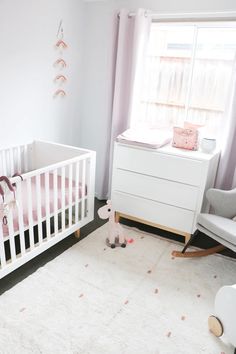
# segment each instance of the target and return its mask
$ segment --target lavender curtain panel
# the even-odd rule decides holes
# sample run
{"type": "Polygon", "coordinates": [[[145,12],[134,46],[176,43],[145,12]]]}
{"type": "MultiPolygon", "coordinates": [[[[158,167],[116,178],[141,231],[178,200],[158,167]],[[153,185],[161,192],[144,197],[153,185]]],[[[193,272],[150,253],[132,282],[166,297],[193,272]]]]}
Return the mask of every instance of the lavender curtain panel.
{"type": "Polygon", "coordinates": [[[146,45],[148,41],[151,20],[144,9],[139,9],[135,15],[131,17],[129,15],[129,11],[125,9],[122,9],[119,14],[116,59],[114,81],[114,90],[112,112],[110,147],[110,156],[108,177],[109,181],[108,186],[109,191],[107,195],[110,195],[112,165],[114,141],[115,141],[116,137],[130,126],[131,115],[134,111],[135,103],[135,98],[139,89],[139,79],[140,66],[142,66],[143,62],[146,45]]]}
{"type": "Polygon", "coordinates": [[[232,85],[233,89],[229,99],[228,107],[225,118],[223,122],[225,128],[223,131],[221,145],[221,156],[217,174],[216,185],[217,188],[225,189],[227,190],[236,187],[236,68],[234,68],[233,79],[233,83],[232,85]]]}

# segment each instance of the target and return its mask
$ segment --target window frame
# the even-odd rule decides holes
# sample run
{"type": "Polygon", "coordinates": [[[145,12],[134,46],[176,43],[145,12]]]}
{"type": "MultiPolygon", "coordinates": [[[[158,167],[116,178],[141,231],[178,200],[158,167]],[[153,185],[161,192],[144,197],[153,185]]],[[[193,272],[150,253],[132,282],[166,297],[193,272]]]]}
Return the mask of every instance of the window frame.
{"type": "MultiPolygon", "coordinates": [[[[204,19],[199,18],[191,20],[190,19],[186,20],[181,17],[177,17],[170,20],[152,18],[151,26],[156,24],[161,27],[172,27],[170,26],[177,27],[194,27],[193,46],[191,50],[190,69],[190,75],[189,75],[187,91],[184,108],[185,112],[184,113],[185,120],[187,120],[188,112],[190,108],[191,94],[195,61],[196,57],[196,51],[198,42],[197,41],[198,37],[199,29],[206,28],[231,28],[236,29],[236,20],[231,19],[229,20],[226,19],[222,20],[217,20],[213,18],[208,19],[204,18],[204,19]]],[[[235,51],[234,57],[232,65],[232,72],[236,67],[236,49],[235,51]]],[[[213,111],[215,110],[210,110],[213,111]]]]}

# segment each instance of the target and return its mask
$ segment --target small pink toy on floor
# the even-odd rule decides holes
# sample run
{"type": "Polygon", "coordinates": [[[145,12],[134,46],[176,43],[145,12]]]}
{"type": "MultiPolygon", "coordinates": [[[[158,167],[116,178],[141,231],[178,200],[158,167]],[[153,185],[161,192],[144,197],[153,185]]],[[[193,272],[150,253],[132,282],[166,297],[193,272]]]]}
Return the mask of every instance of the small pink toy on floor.
{"type": "Polygon", "coordinates": [[[123,229],[120,224],[115,222],[115,218],[113,208],[112,210],[112,205],[111,200],[107,200],[106,205],[98,209],[98,214],[101,219],[105,219],[109,218],[109,226],[108,237],[106,240],[107,245],[112,248],[115,248],[116,246],[125,247],[127,242],[124,235],[123,230],[123,229]]]}

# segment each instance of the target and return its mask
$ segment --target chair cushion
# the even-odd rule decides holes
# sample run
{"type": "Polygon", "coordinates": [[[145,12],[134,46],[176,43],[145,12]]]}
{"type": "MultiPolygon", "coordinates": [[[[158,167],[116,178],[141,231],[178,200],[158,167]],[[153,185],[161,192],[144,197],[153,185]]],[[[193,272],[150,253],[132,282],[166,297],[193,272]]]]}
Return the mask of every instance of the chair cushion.
{"type": "Polygon", "coordinates": [[[236,222],[230,219],[225,218],[217,215],[202,213],[198,215],[197,219],[197,223],[217,236],[233,244],[234,245],[236,245],[236,222]]]}

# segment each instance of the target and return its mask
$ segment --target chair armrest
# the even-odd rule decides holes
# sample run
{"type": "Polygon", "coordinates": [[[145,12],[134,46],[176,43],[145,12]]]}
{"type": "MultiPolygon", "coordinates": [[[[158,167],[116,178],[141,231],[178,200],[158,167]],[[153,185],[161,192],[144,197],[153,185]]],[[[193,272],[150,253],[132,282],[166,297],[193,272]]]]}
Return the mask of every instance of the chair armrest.
{"type": "Polygon", "coordinates": [[[229,218],[233,218],[236,214],[236,188],[228,191],[217,189],[212,188],[207,191],[206,196],[212,207],[213,207],[215,214],[224,217],[229,218]]]}

